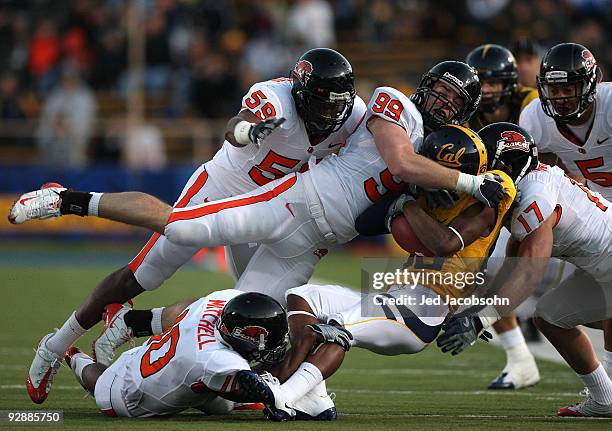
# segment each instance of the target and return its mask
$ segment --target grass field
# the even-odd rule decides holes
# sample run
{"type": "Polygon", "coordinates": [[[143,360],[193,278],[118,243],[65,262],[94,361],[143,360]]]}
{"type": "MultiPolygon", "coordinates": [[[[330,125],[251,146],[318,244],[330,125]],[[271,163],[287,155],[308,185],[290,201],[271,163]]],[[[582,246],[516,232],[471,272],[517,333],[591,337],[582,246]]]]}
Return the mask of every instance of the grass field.
{"type": "MultiPolygon", "coordinates": [[[[31,403],[24,388],[24,378],[33,355],[33,349],[40,337],[62,323],[98,280],[124,263],[134,249],[99,245],[95,247],[44,245],[40,246],[3,244],[0,248],[1,311],[0,320],[0,410],[19,409],[58,409],[64,411],[64,425],[50,426],[54,429],[99,429],[111,427],[115,430],[200,429],[230,430],[307,429],[360,430],[445,430],[450,429],[495,430],[611,430],[611,421],[564,419],[555,417],[557,407],[579,400],[580,383],[568,367],[548,362],[539,362],[543,380],[537,387],[516,392],[492,392],[484,389],[504,364],[504,354],[499,348],[479,344],[455,359],[442,354],[433,346],[418,355],[398,357],[382,357],[357,349],[351,350],[341,370],[328,381],[328,388],[335,393],[340,417],[336,423],[299,423],[277,424],[265,422],[258,412],[242,412],[226,417],[205,417],[188,412],[171,418],[157,419],[110,419],[98,413],[93,399],[85,394],[66,367],[60,370],[52,392],[45,404],[39,407],[31,403]]],[[[157,306],[185,298],[201,296],[209,291],[232,286],[228,276],[185,267],[164,287],[152,293],[138,297],[135,304],[139,307],[157,306]]],[[[359,284],[359,260],[340,253],[332,253],[323,259],[317,273],[320,278],[354,286],[359,284]]],[[[98,331],[97,327],[77,344],[86,348],[98,331]]],[[[9,426],[0,422],[0,429],[9,426]]]]}

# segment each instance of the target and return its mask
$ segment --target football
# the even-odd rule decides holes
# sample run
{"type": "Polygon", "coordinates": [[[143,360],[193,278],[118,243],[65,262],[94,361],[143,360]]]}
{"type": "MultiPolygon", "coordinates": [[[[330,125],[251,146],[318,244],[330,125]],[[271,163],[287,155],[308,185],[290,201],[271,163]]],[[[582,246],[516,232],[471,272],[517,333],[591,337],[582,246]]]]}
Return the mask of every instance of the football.
{"type": "Polygon", "coordinates": [[[429,257],[433,257],[434,255],[418,238],[414,232],[410,224],[406,218],[400,215],[393,220],[391,224],[391,233],[394,239],[402,249],[410,253],[417,253],[429,257]]]}

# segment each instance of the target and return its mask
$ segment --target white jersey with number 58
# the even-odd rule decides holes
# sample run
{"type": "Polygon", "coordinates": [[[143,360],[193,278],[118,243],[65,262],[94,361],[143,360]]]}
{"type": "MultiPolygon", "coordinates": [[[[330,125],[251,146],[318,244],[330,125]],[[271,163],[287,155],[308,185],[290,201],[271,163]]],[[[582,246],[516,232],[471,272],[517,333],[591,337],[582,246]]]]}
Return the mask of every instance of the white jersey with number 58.
{"type": "Polygon", "coordinates": [[[592,191],[566,176],[561,168],[540,164],[537,168],[522,179],[517,185],[521,197],[519,203],[513,212],[511,224],[512,234],[517,240],[521,241],[552,216],[556,218],[553,230],[553,245],[552,256],[566,260],[589,273],[597,280],[606,283],[612,281],[612,204],[598,193],[592,191]]]}
{"type": "Polygon", "coordinates": [[[316,145],[311,145],[304,122],[298,114],[291,91],[293,82],[288,78],[279,78],[254,84],[243,98],[242,109],[250,111],[261,119],[272,117],[282,117],[286,119],[282,125],[263,141],[259,148],[253,145],[238,148],[225,141],[223,146],[206,166],[208,173],[217,180],[218,186],[230,196],[247,192],[264,185],[289,173],[298,171],[302,172],[308,169],[308,162],[311,157],[318,161],[333,153],[337,153],[357,127],[365,114],[366,106],[360,97],[356,95],[351,115],[341,128],[316,145]]]}
{"type": "Polygon", "coordinates": [[[549,152],[557,155],[573,176],[585,178],[587,187],[602,194],[607,200],[612,200],[612,83],[597,83],[595,103],[595,115],[591,128],[586,133],[586,138],[583,142],[566,126],[556,124],[553,118],[547,116],[542,109],[541,101],[537,99],[531,102],[522,112],[519,121],[519,125],[531,133],[540,152],[549,152]]]}

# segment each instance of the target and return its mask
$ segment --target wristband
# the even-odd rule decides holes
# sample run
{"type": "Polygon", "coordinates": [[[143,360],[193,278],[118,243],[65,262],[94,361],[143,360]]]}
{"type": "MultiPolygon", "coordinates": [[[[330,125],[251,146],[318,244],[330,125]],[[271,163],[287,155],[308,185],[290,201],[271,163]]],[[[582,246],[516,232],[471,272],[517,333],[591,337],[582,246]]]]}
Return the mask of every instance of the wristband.
{"type": "Polygon", "coordinates": [[[472,195],[477,187],[477,181],[475,176],[461,172],[460,171],[455,189],[456,191],[466,193],[472,195]]]}
{"type": "Polygon", "coordinates": [[[247,121],[243,120],[236,124],[233,134],[235,139],[238,144],[245,146],[252,143],[249,132],[253,124],[247,121]]]}
{"type": "Polygon", "coordinates": [[[487,305],[477,314],[483,326],[483,329],[487,329],[502,318],[496,308],[492,305],[487,305]]]}

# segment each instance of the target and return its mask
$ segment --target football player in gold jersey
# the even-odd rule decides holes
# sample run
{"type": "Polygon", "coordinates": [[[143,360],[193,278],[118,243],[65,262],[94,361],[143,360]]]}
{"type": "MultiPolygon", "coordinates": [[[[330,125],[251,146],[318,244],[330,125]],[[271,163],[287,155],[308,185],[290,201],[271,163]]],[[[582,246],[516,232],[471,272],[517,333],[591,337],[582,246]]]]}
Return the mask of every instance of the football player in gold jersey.
{"type": "MultiPolygon", "coordinates": [[[[479,130],[492,123],[499,122],[507,122],[518,124],[520,115],[524,108],[533,100],[538,98],[538,93],[536,89],[523,86],[518,83],[518,72],[517,63],[513,54],[507,48],[493,44],[485,44],[474,49],[466,56],[466,62],[477,70],[481,82],[482,98],[480,106],[476,114],[471,117],[468,124],[473,130],[479,130]]],[[[518,389],[536,384],[540,378],[539,371],[534,358],[528,348],[514,313],[503,318],[493,326],[506,353],[507,360],[506,365],[500,375],[489,384],[488,389],[518,389]]],[[[505,228],[502,232],[499,247],[503,248],[510,234],[505,228]]],[[[496,250],[495,256],[502,251],[496,250]]]]}
{"type": "MultiPolygon", "coordinates": [[[[444,280],[435,277],[418,283],[391,286],[387,289],[364,294],[339,286],[309,284],[289,290],[287,294],[288,314],[293,348],[274,374],[282,381],[296,369],[320,343],[327,342],[328,368],[323,360],[321,373],[325,378],[334,373],[344,356],[344,349],[328,343],[342,345],[341,340],[348,331],[351,336],[350,346],[365,348],[376,353],[390,355],[418,353],[435,339],[447,315],[455,309],[455,300],[470,297],[475,283],[466,280],[462,285],[445,282],[447,276],[458,281],[458,276],[480,272],[499,233],[505,215],[510,208],[516,193],[512,177],[502,170],[492,172],[498,176],[506,189],[504,199],[496,208],[489,208],[462,194],[451,208],[431,208],[424,197],[415,198],[407,193],[382,200],[360,216],[360,224],[367,225],[378,233],[388,233],[388,225],[404,221],[410,224],[414,233],[426,250],[414,250],[404,268],[417,274],[428,268],[432,272],[444,273],[444,280]],[[313,325],[321,332],[313,333],[307,325],[313,325]],[[433,258],[426,258],[421,254],[427,254],[433,258]]],[[[487,170],[486,148],[476,133],[461,126],[447,125],[428,134],[418,152],[448,167],[475,174],[487,170]]],[[[284,398],[281,389],[271,388],[280,401],[284,398]]],[[[525,140],[528,147],[532,141],[525,140]]],[[[476,282],[477,274],[471,279],[476,282]]]]}

